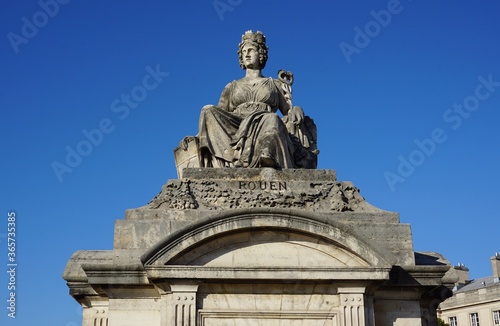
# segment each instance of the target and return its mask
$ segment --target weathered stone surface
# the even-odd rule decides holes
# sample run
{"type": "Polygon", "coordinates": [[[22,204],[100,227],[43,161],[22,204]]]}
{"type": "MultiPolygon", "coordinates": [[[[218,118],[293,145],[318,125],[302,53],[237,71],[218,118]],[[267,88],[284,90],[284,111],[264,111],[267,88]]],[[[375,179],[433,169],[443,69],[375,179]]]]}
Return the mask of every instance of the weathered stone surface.
{"type": "Polygon", "coordinates": [[[184,179],[169,181],[155,199],[143,207],[127,210],[125,219],[116,221],[114,249],[109,251],[80,251],[72,257],[64,273],[71,293],[84,306],[84,320],[98,322],[105,320],[121,325],[137,324],[140,318],[150,325],[176,325],[177,318],[186,318],[201,325],[234,325],[238,323],[276,325],[325,324],[354,326],[368,323],[418,325],[424,320],[432,323],[436,318],[431,306],[442,299],[453,279],[449,272],[449,263],[438,253],[414,253],[410,225],[400,223],[398,214],[381,210],[367,203],[352,184],[336,180],[334,171],[312,170],[236,169],[184,169],[184,179]],[[129,311],[137,311],[132,317],[129,311]]]}
{"type": "Polygon", "coordinates": [[[153,209],[198,209],[223,210],[241,208],[256,208],[260,207],[304,209],[318,211],[333,211],[337,212],[354,211],[379,211],[374,207],[368,204],[360,194],[358,189],[350,182],[336,182],[334,174],[329,174],[322,171],[310,171],[306,174],[301,170],[295,170],[289,169],[280,171],[268,168],[261,169],[184,169],[183,180],[171,180],[164,186],[162,190],[146,207],[153,209]],[[249,173],[244,173],[248,170],[254,170],[249,173]]]}
{"type": "MultiPolygon", "coordinates": [[[[349,183],[340,183],[336,181],[335,172],[330,170],[278,170],[267,168],[263,169],[186,169],[184,173],[186,180],[171,180],[151,203],[143,207],[127,211],[125,220],[116,220],[115,235],[115,249],[133,248],[147,250],[174,233],[205,221],[232,219],[236,216],[240,216],[239,221],[249,214],[259,215],[258,219],[262,224],[266,215],[270,221],[278,221],[287,216],[300,216],[304,219],[324,223],[326,228],[336,228],[347,234],[352,234],[375,247],[389,252],[395,256],[395,263],[405,265],[414,264],[414,256],[409,225],[400,223],[398,214],[381,210],[367,203],[357,192],[349,201],[346,196],[334,197],[330,188],[329,195],[322,194],[311,199],[304,194],[306,190],[316,194],[322,192],[312,187],[320,189],[338,187],[349,183]],[[224,208],[224,204],[208,205],[205,199],[196,199],[205,197],[206,183],[220,185],[211,192],[233,194],[223,199],[225,203],[229,203],[231,196],[241,196],[243,192],[248,198],[241,201],[240,207],[224,208]],[[192,198],[196,203],[205,203],[195,208],[171,208],[165,203],[175,201],[176,196],[192,198]],[[258,183],[264,180],[269,185],[272,180],[278,190],[267,189],[241,190],[240,184],[258,183]],[[271,195],[277,200],[293,207],[287,208],[268,204],[257,199],[267,198],[271,195]],[[193,185],[186,191],[173,191],[169,185],[180,184],[185,181],[193,185]],[[300,202],[285,199],[284,192],[290,193],[290,198],[296,197],[307,198],[300,202]],[[358,211],[342,211],[331,209],[339,206],[350,207],[358,211]],[[279,190],[279,184],[286,185],[287,190],[279,190]],[[256,200],[251,202],[250,197],[256,200]]],[[[291,228],[295,222],[287,222],[291,228]]],[[[216,195],[207,195],[215,199],[216,195]]],[[[308,232],[319,232],[314,229],[308,232]]]]}
{"type": "Polygon", "coordinates": [[[337,291],[337,287],[331,284],[309,284],[289,282],[290,283],[256,284],[246,284],[239,287],[233,286],[222,286],[218,284],[204,284],[200,286],[197,305],[204,307],[200,317],[205,325],[256,325],[260,324],[269,325],[338,325],[340,316],[336,309],[341,303],[337,291]],[[278,295],[282,300],[275,300],[278,295]]]}

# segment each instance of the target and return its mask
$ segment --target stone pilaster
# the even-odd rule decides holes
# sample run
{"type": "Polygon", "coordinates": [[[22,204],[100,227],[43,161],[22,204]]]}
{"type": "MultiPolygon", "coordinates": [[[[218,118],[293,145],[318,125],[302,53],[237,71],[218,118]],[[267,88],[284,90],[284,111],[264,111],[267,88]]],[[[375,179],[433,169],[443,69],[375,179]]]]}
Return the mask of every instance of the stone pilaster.
{"type": "Polygon", "coordinates": [[[108,326],[108,311],[109,311],[108,307],[97,307],[99,306],[91,308],[84,309],[84,320],[86,320],[85,326],[108,326]]]}
{"type": "Polygon", "coordinates": [[[340,298],[341,311],[340,312],[340,326],[366,326],[365,299],[365,287],[343,287],[338,289],[338,291],[340,298]]]}
{"type": "Polygon", "coordinates": [[[196,298],[198,286],[197,284],[178,284],[174,285],[170,285],[171,291],[170,297],[171,299],[168,306],[168,316],[170,316],[170,325],[179,326],[196,326],[196,298]]]}
{"type": "Polygon", "coordinates": [[[109,301],[101,297],[93,296],[88,296],[81,300],[82,308],[83,306],[82,317],[82,326],[108,326],[109,301]]]}

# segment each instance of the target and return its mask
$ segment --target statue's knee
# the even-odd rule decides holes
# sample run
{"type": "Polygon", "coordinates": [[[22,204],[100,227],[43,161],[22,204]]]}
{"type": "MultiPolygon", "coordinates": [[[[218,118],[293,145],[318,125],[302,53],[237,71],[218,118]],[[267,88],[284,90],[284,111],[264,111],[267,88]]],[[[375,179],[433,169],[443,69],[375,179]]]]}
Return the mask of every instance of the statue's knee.
{"type": "Polygon", "coordinates": [[[216,106],[210,104],[208,105],[206,105],[202,107],[201,112],[202,113],[206,113],[204,112],[209,111],[214,110],[212,109],[216,106]]]}

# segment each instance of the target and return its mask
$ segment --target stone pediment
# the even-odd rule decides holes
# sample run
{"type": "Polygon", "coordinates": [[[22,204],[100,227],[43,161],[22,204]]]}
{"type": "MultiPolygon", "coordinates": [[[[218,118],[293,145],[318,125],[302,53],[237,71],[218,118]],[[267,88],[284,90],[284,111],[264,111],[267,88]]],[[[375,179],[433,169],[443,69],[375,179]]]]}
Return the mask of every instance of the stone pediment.
{"type": "Polygon", "coordinates": [[[340,224],[315,215],[302,212],[278,209],[247,209],[201,219],[195,224],[175,232],[158,243],[145,253],[142,258],[145,265],[153,265],[157,266],[176,265],[219,267],[308,267],[308,266],[337,268],[348,267],[390,267],[396,260],[395,256],[383,251],[378,251],[366,242],[361,235],[353,234],[340,224]]]}
{"type": "Polygon", "coordinates": [[[258,229],[234,233],[230,233],[193,247],[192,249],[171,260],[167,265],[182,265],[216,267],[255,267],[259,268],[268,267],[328,267],[360,267],[369,265],[363,258],[338,245],[314,236],[276,229],[258,229]]]}
{"type": "Polygon", "coordinates": [[[268,280],[286,279],[291,280],[339,280],[354,279],[386,280],[392,266],[397,259],[390,253],[378,250],[364,241],[362,236],[352,233],[341,226],[326,220],[320,216],[295,211],[275,209],[253,209],[234,212],[202,219],[195,224],[175,232],[155,245],[141,257],[149,279],[154,280],[191,278],[189,279],[237,280],[241,279],[268,280]]]}

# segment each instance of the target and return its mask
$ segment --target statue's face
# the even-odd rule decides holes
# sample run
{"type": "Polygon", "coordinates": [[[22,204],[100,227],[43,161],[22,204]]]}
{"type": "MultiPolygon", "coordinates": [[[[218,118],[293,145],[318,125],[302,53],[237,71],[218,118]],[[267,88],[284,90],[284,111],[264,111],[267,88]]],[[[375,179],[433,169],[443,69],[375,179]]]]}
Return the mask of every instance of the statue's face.
{"type": "Polygon", "coordinates": [[[254,69],[258,69],[260,66],[260,62],[259,58],[258,47],[255,45],[250,43],[244,45],[242,51],[242,56],[243,62],[246,68],[254,69]]]}

